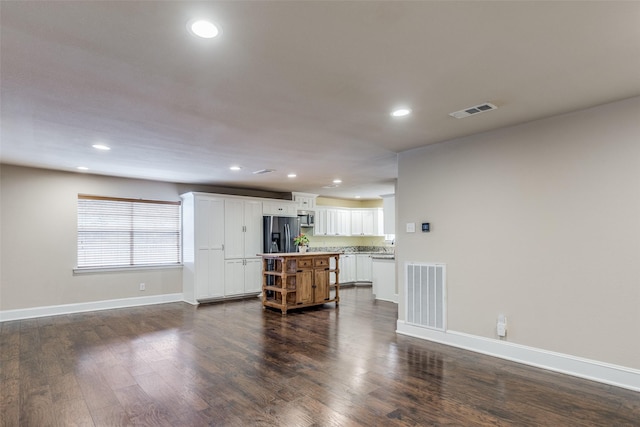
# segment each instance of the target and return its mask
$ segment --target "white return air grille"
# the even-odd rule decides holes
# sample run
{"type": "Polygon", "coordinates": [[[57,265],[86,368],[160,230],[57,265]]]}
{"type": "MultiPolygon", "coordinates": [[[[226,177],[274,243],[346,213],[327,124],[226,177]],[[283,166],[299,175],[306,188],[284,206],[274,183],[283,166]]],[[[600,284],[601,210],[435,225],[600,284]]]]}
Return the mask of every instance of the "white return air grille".
{"type": "Polygon", "coordinates": [[[407,323],[444,331],[446,327],[445,323],[446,317],[446,307],[445,264],[415,264],[407,263],[406,280],[406,319],[407,323]]]}

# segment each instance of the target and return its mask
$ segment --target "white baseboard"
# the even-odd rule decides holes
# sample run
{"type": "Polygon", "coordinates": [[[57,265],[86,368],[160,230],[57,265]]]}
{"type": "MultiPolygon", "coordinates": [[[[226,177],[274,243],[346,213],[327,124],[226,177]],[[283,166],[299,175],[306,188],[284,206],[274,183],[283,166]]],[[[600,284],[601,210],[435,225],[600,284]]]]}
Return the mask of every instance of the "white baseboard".
{"type": "Polygon", "coordinates": [[[158,304],[173,302],[183,301],[183,297],[182,293],[176,293],[151,296],[127,298],[61,305],[36,307],[30,308],[0,311],[0,322],[25,319],[59,315],[92,311],[131,307],[158,304]]]}
{"type": "Polygon", "coordinates": [[[397,333],[427,340],[468,350],[528,365],[549,370],[640,392],[640,370],[630,368],[545,350],[453,331],[442,332],[405,323],[404,321],[397,320],[397,333]]]}
{"type": "Polygon", "coordinates": [[[397,296],[396,294],[395,298],[391,299],[379,297],[375,296],[376,301],[377,300],[391,302],[397,304],[398,304],[397,296]]]}

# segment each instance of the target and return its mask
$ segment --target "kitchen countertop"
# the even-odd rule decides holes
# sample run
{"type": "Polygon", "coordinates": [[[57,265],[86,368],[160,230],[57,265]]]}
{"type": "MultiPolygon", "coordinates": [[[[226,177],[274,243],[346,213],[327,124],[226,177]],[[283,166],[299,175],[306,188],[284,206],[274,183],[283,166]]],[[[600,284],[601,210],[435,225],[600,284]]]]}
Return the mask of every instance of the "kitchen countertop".
{"type": "Polygon", "coordinates": [[[342,255],[342,252],[315,252],[309,251],[302,253],[303,252],[280,253],[261,253],[256,255],[265,258],[273,258],[292,257],[325,256],[331,256],[342,255]]]}

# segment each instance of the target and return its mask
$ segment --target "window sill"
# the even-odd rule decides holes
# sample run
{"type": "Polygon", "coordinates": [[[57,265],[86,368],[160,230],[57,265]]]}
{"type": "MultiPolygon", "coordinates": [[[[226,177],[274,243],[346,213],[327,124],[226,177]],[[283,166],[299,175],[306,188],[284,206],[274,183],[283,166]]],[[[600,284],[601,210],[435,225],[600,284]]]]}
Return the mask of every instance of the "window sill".
{"type": "Polygon", "coordinates": [[[77,267],[73,269],[73,275],[96,274],[106,273],[127,272],[150,270],[182,269],[184,264],[172,264],[170,265],[148,265],[128,266],[106,267],[95,267],[79,268],[77,267]]]}

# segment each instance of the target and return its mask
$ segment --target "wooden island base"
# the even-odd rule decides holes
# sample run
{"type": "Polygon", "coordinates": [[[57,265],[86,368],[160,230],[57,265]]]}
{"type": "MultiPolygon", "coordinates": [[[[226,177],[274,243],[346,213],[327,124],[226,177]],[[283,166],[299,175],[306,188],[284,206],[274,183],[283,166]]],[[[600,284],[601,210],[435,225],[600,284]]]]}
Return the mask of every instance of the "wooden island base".
{"type": "Polygon", "coordinates": [[[339,259],[340,253],[335,252],[280,253],[261,254],[263,265],[263,275],[262,296],[263,308],[270,307],[281,310],[282,314],[286,315],[288,310],[320,305],[333,302],[338,306],[339,302],[339,259]],[[335,285],[331,285],[331,274],[335,274],[335,285]],[[331,268],[331,258],[335,258],[335,268],[331,268]]]}

